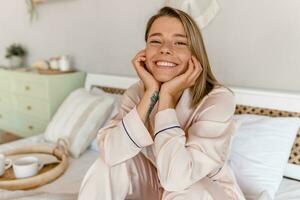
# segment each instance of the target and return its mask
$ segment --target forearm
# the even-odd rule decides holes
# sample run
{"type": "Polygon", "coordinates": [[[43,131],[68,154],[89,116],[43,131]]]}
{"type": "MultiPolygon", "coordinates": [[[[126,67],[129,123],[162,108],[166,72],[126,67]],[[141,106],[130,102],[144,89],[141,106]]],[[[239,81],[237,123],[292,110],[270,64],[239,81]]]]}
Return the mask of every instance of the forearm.
{"type": "Polygon", "coordinates": [[[110,166],[115,165],[131,158],[138,154],[142,148],[151,145],[153,142],[151,136],[145,126],[137,112],[136,108],[134,108],[124,116],[118,115],[116,120],[112,121],[110,125],[99,131],[99,133],[97,137],[97,141],[102,159],[110,166]]]}
{"type": "Polygon", "coordinates": [[[175,108],[178,101],[182,93],[182,92],[178,94],[175,96],[170,95],[169,93],[165,92],[162,90],[161,91],[159,94],[158,111],[158,112],[163,110],[171,108],[172,109],[174,109],[175,108]]]}
{"type": "MultiPolygon", "coordinates": [[[[191,185],[196,181],[210,174],[214,174],[219,167],[223,165],[224,162],[222,153],[228,146],[228,142],[221,142],[225,138],[221,136],[220,138],[210,137],[210,134],[202,138],[199,133],[203,134],[203,130],[218,132],[222,135],[224,129],[218,130],[216,128],[219,123],[213,122],[212,123],[217,126],[209,126],[212,124],[206,121],[194,123],[186,132],[181,128],[176,113],[175,109],[167,109],[157,113],[155,117],[155,130],[156,136],[154,142],[154,151],[156,159],[156,164],[157,172],[160,178],[161,185],[168,191],[182,191],[191,185]],[[189,132],[189,140],[185,135],[189,132]]],[[[227,141],[231,140],[229,136],[226,140],[227,141]]]]}
{"type": "Polygon", "coordinates": [[[137,111],[141,119],[144,123],[146,125],[148,121],[149,116],[152,111],[154,106],[158,100],[158,96],[159,92],[158,90],[149,90],[145,92],[144,95],[139,103],[136,108],[137,108],[137,111]]]}

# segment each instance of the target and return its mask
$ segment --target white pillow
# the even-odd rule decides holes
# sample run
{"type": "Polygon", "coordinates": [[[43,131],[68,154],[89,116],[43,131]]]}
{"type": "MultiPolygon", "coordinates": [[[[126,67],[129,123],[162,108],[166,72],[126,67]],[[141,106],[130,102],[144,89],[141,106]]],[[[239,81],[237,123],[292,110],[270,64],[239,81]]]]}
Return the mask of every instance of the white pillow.
{"type": "Polygon", "coordinates": [[[300,180],[300,166],[295,164],[288,163],[286,167],[284,172],[284,176],[290,178],[297,180],[300,180]]]}
{"type": "Polygon", "coordinates": [[[94,87],[93,89],[92,87],[91,94],[99,95],[103,95],[104,94],[113,98],[114,100],[113,110],[112,110],[111,114],[108,118],[108,119],[105,124],[106,125],[110,120],[111,119],[117,114],[118,114],[120,106],[121,106],[121,102],[123,95],[121,94],[117,94],[107,93],[100,88],[96,87],[94,87]]]}
{"type": "Polygon", "coordinates": [[[291,117],[278,117],[274,118],[266,116],[252,115],[235,115],[235,119],[240,125],[234,137],[229,158],[229,162],[236,176],[238,183],[242,190],[247,200],[256,200],[262,193],[266,193],[273,199],[281,181],[290,153],[296,134],[300,125],[300,119],[291,117]]]}
{"type": "MultiPolygon", "coordinates": [[[[115,115],[118,114],[120,106],[121,106],[121,102],[122,98],[123,95],[119,94],[106,94],[114,98],[114,103],[112,111],[106,122],[105,121],[104,126],[106,126],[115,115]]],[[[99,150],[96,138],[94,138],[91,143],[89,148],[95,151],[99,152],[99,150]]],[[[102,89],[98,88],[93,88],[91,92],[91,93],[96,94],[101,94],[105,92],[102,89]]]]}
{"type": "Polygon", "coordinates": [[[69,95],[61,105],[57,111],[48,125],[45,132],[44,137],[47,141],[57,142],[58,139],[61,138],[65,139],[69,145],[69,151],[73,157],[77,158],[84,152],[91,142],[95,137],[100,127],[104,124],[111,113],[113,107],[114,99],[104,93],[101,95],[90,94],[89,92],[82,88],[74,91],[69,95]]]}

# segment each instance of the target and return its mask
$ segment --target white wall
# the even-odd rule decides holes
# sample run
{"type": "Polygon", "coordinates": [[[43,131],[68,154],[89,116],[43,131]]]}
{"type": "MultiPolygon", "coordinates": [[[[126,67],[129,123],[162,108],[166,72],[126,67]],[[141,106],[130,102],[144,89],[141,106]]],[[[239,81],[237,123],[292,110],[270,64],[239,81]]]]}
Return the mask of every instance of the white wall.
{"type": "MultiPolygon", "coordinates": [[[[49,0],[38,7],[39,19],[31,24],[26,13],[26,7],[25,0],[2,0],[0,10],[0,64],[7,64],[4,56],[6,47],[13,42],[19,42],[25,45],[29,51],[28,64],[40,58],[46,59],[54,55],[67,54],[74,55],[76,68],[89,72],[103,72],[111,74],[117,74],[135,76],[135,72],[131,66],[131,60],[137,51],[145,45],[143,39],[146,20],[162,5],[163,0],[152,1],[146,0],[133,0],[129,1],[117,0],[106,1],[102,0],[49,0]]],[[[287,90],[300,92],[300,11],[300,0],[280,0],[274,1],[270,0],[232,1],[219,0],[221,11],[212,23],[202,31],[212,68],[218,78],[225,84],[252,87],[280,90],[287,90]]]]}
{"type": "Polygon", "coordinates": [[[241,1],[235,0],[231,1],[219,0],[222,10],[212,23],[204,30],[204,34],[208,52],[212,66],[214,66],[214,70],[223,82],[233,85],[237,85],[264,88],[291,90],[300,92],[300,1],[296,0],[291,0],[287,1],[283,0],[261,0],[241,1]]]}

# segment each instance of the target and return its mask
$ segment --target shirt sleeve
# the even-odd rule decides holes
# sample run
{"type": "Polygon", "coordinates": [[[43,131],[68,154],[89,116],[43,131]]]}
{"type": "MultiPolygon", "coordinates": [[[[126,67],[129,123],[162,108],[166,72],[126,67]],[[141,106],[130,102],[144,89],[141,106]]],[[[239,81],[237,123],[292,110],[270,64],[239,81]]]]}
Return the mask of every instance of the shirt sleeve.
{"type": "Polygon", "coordinates": [[[138,101],[138,85],[134,85],[126,91],[123,97],[119,112],[110,122],[107,126],[101,129],[98,133],[97,137],[97,141],[99,148],[100,156],[104,161],[104,162],[110,166],[112,166],[127,160],[135,156],[141,151],[143,147],[153,144],[153,140],[152,138],[136,110],[136,104],[138,101]]]}
{"type": "Polygon", "coordinates": [[[179,191],[185,189],[206,176],[211,177],[215,175],[221,168],[224,164],[227,157],[231,136],[235,129],[233,118],[235,107],[234,97],[230,91],[212,94],[207,97],[197,112],[196,117],[186,132],[180,127],[175,109],[168,109],[158,112],[155,117],[155,138],[154,143],[156,158],[157,169],[159,178],[164,189],[168,191],[179,191]]]}

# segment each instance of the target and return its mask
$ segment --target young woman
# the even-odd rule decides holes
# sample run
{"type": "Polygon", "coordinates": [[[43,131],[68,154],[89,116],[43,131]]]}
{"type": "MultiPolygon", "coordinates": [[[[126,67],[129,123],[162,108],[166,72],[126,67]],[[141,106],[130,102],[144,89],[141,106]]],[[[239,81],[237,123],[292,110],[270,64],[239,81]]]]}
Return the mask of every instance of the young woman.
{"type": "Polygon", "coordinates": [[[124,94],[121,107],[117,116],[104,128],[99,133],[97,138],[100,151],[100,156],[86,174],[80,190],[79,199],[100,200],[119,200],[128,199],[151,200],[169,200],[174,199],[197,200],[201,199],[228,200],[244,200],[243,195],[237,184],[233,174],[226,161],[232,135],[235,130],[233,116],[235,109],[234,97],[231,91],[218,83],[211,71],[200,31],[193,19],[182,11],[168,7],[164,7],[148,21],[145,35],[146,47],[138,53],[132,61],[140,81],[128,89],[124,94]]]}

